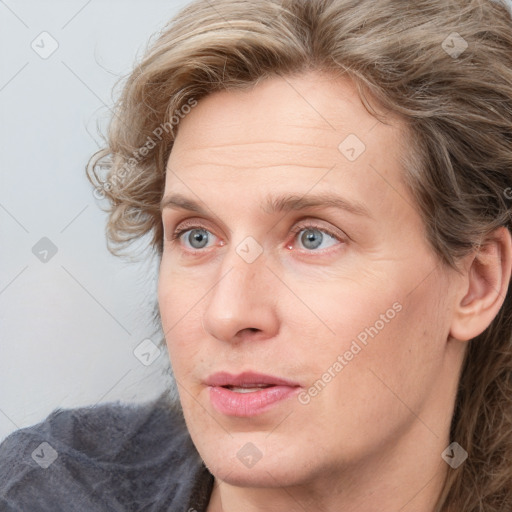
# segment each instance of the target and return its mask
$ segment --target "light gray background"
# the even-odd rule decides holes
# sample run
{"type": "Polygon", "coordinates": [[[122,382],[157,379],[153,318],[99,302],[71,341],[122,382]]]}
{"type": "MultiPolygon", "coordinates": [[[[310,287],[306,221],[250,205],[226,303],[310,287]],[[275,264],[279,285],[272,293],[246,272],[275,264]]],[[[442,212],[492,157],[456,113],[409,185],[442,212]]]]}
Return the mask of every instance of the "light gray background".
{"type": "Polygon", "coordinates": [[[104,231],[106,215],[100,209],[84,171],[88,159],[101,145],[97,124],[106,127],[112,103],[112,88],[119,77],[129,72],[148,41],[187,2],[173,0],[129,1],[7,1],[0,1],[0,200],[0,428],[0,440],[17,428],[37,423],[57,407],[71,407],[118,400],[136,402],[151,399],[168,385],[161,371],[168,363],[168,355],[163,351],[154,363],[146,367],[134,355],[133,350],[147,337],[159,344],[150,319],[156,292],[156,263],[135,264],[115,258],[107,252],[104,231]],[[32,247],[43,237],[49,238],[58,248],[56,255],[44,264],[32,252],[32,247]],[[45,30],[58,42],[58,49],[45,60],[31,48],[32,41],[48,50],[52,41],[38,37],[45,30]]]}
{"type": "Polygon", "coordinates": [[[152,34],[156,33],[188,1],[182,0],[96,0],[26,1],[0,0],[0,226],[0,440],[17,428],[33,424],[43,419],[57,407],[73,407],[117,400],[136,402],[151,399],[170,385],[162,372],[168,364],[168,354],[164,352],[149,366],[144,366],[134,355],[133,350],[147,337],[158,343],[151,317],[156,290],[156,263],[130,264],[113,257],[106,250],[104,232],[105,218],[84,175],[85,162],[101,143],[96,124],[105,127],[112,101],[112,88],[119,77],[129,72],[152,34]],[[32,252],[32,248],[43,237],[48,237],[59,251],[44,264],[32,252]],[[31,46],[33,41],[48,50],[51,41],[47,38],[42,44],[40,34],[45,31],[58,42],[58,49],[45,60],[31,46]]]}

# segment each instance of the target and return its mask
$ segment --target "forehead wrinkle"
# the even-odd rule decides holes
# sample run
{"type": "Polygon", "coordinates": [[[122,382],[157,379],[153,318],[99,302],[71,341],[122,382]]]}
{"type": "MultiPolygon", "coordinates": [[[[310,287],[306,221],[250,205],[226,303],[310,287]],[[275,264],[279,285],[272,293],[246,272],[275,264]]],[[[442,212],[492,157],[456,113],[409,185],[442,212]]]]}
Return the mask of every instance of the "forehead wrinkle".
{"type": "Polygon", "coordinates": [[[242,142],[232,141],[228,141],[216,144],[195,145],[187,141],[183,147],[173,153],[178,154],[181,152],[186,153],[190,151],[204,151],[230,149],[243,149],[246,145],[247,147],[262,145],[279,145],[294,148],[299,147],[309,147],[315,149],[322,149],[329,150],[336,149],[337,145],[328,144],[312,143],[296,140],[284,141],[270,140],[257,140],[242,142]]]}

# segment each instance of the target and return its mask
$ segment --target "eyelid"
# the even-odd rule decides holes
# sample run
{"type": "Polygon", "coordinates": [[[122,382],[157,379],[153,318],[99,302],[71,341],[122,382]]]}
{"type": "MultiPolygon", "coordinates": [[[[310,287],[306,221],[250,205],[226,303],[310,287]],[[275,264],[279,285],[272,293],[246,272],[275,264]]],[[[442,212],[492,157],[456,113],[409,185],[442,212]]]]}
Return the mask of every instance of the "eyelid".
{"type": "Polygon", "coordinates": [[[204,219],[185,219],[185,220],[177,222],[176,227],[172,228],[171,239],[174,240],[184,232],[184,231],[192,229],[204,229],[213,235],[212,229],[209,225],[209,222],[204,219]]]}
{"type": "MultiPolygon", "coordinates": [[[[177,229],[175,229],[171,236],[171,241],[174,242],[178,240],[186,233],[193,230],[202,230],[207,231],[210,237],[219,238],[211,230],[204,226],[199,225],[195,223],[191,225],[182,225],[177,229]]],[[[187,247],[188,252],[206,252],[208,247],[197,249],[187,247]]],[[[220,245],[224,245],[224,241],[223,243],[222,239],[220,245]]]]}
{"type": "MultiPolygon", "coordinates": [[[[290,230],[291,233],[296,234],[305,229],[309,228],[313,228],[325,233],[338,240],[343,242],[343,238],[348,238],[346,234],[340,235],[334,231],[322,225],[310,220],[311,221],[302,221],[295,225],[290,230]]],[[[175,228],[172,235],[173,240],[182,235],[184,231],[191,229],[203,229],[211,233],[211,230],[207,227],[191,220],[186,220],[178,224],[179,229],[175,228]]]]}
{"type": "Polygon", "coordinates": [[[291,228],[291,232],[296,235],[301,231],[310,228],[317,229],[317,230],[327,234],[341,242],[345,242],[350,238],[343,232],[340,234],[335,231],[337,230],[330,229],[323,225],[312,220],[305,220],[300,222],[296,225],[291,228]]]}

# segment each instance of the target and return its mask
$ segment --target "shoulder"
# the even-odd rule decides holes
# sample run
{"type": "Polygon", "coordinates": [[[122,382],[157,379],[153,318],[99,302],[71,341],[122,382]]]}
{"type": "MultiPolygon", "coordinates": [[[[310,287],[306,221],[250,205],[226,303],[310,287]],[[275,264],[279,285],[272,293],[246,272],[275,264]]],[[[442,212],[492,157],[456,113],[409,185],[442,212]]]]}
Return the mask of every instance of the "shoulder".
{"type": "Polygon", "coordinates": [[[110,510],[163,510],[179,510],[185,502],[199,475],[204,473],[204,467],[191,441],[180,409],[169,402],[162,395],[159,399],[142,405],[124,405],[117,403],[72,409],[56,409],[42,423],[13,432],[0,446],[0,505],[9,510],[67,510],[66,504],[73,503],[72,510],[110,510]]]}

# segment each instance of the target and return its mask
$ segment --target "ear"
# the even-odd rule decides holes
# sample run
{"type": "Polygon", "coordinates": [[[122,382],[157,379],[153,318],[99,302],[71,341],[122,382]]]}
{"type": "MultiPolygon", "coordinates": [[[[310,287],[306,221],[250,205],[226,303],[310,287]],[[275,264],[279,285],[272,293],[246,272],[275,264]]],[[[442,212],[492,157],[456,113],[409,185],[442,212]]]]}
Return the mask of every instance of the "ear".
{"type": "Polygon", "coordinates": [[[500,227],[493,232],[480,247],[477,252],[469,256],[465,270],[463,284],[456,303],[450,331],[451,337],[461,341],[468,341],[482,333],[491,323],[498,313],[504,302],[507,292],[512,270],[512,238],[510,232],[504,227],[500,227]]]}

